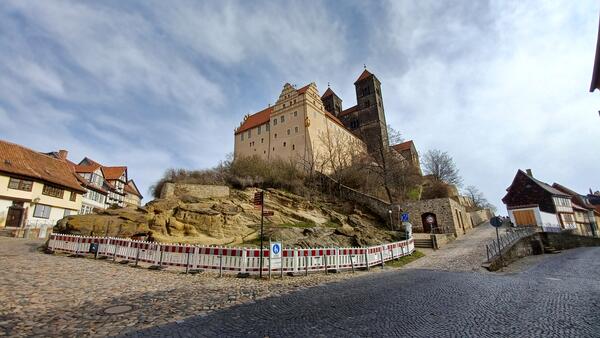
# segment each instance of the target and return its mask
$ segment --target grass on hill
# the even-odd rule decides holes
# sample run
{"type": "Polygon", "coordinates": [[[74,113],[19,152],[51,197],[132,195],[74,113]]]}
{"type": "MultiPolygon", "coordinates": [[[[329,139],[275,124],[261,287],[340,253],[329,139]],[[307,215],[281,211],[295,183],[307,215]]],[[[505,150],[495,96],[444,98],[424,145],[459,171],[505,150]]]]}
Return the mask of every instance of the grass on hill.
{"type": "Polygon", "coordinates": [[[388,267],[398,268],[425,256],[425,254],[417,250],[415,250],[412,255],[404,256],[400,258],[397,260],[389,261],[385,263],[385,266],[388,267]]]}

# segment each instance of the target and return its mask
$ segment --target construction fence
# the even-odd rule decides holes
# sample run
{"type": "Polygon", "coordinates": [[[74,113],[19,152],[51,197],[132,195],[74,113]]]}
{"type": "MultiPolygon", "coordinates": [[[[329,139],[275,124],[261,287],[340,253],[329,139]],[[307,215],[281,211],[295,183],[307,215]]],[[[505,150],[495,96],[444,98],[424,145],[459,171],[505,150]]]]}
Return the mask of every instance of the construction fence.
{"type": "MultiPolygon", "coordinates": [[[[136,265],[143,262],[160,267],[168,267],[189,270],[212,270],[221,273],[240,273],[259,274],[261,269],[260,248],[241,248],[157,243],[120,238],[98,237],[56,234],[51,234],[47,247],[52,251],[69,253],[77,255],[93,255],[97,258],[105,258],[130,262],[136,265]]],[[[277,262],[271,260],[269,248],[263,249],[263,274],[278,273],[306,274],[320,271],[361,269],[383,264],[388,261],[412,254],[414,250],[414,240],[411,238],[407,240],[368,247],[332,248],[284,248],[277,262]]]]}

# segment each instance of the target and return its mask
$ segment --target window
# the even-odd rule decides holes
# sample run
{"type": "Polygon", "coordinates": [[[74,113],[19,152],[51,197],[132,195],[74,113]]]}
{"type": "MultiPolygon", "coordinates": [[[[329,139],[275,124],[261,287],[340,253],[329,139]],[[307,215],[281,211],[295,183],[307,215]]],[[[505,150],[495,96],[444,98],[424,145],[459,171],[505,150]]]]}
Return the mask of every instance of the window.
{"type": "Polygon", "coordinates": [[[285,122],[285,117],[283,114],[280,118],[280,122],[283,123],[285,122]]]}
{"type": "Polygon", "coordinates": [[[295,129],[295,133],[298,133],[299,131],[299,129],[296,125],[295,129]]]}
{"type": "Polygon", "coordinates": [[[248,139],[252,138],[251,137],[251,130],[252,129],[248,130],[248,139]]]}
{"type": "Polygon", "coordinates": [[[260,135],[261,133],[261,126],[259,125],[257,130],[257,134],[260,135]]]}
{"type": "Polygon", "coordinates": [[[268,131],[270,130],[270,125],[267,123],[265,127],[265,130],[268,131]]]}
{"type": "Polygon", "coordinates": [[[71,191],[70,194],[70,201],[76,201],[76,193],[73,191],[71,191]]]}
{"type": "Polygon", "coordinates": [[[292,148],[292,150],[295,150],[295,145],[293,143],[292,148]]]}
{"type": "Polygon", "coordinates": [[[273,147],[273,153],[275,151],[275,147],[273,147]]]}
{"type": "Polygon", "coordinates": [[[277,125],[278,120],[276,118],[273,120],[273,124],[276,125],[277,125]]]}
{"type": "Polygon", "coordinates": [[[261,138],[261,143],[264,143],[264,138],[261,138]]]}
{"type": "Polygon", "coordinates": [[[283,142],[283,147],[286,147],[286,142],[283,142]]]}
{"type": "Polygon", "coordinates": [[[8,188],[13,189],[27,191],[31,191],[33,182],[28,180],[18,179],[10,177],[9,181],[8,188]]]}
{"type": "Polygon", "coordinates": [[[370,94],[370,88],[368,87],[363,87],[362,90],[362,95],[365,96],[370,94]]]}
{"type": "Polygon", "coordinates": [[[43,189],[42,194],[45,195],[62,199],[63,198],[64,190],[57,187],[52,186],[48,185],[44,185],[43,189]]]}
{"type": "Polygon", "coordinates": [[[296,99],[294,99],[293,101],[294,105],[296,103],[296,99]]]}
{"type": "Polygon", "coordinates": [[[263,153],[266,154],[266,150],[264,150],[263,153]]]}
{"type": "Polygon", "coordinates": [[[287,135],[290,135],[291,134],[291,130],[289,129],[287,129],[287,135]]]}
{"type": "Polygon", "coordinates": [[[283,108],[287,107],[286,106],[285,102],[283,105],[283,108]]]}
{"type": "Polygon", "coordinates": [[[244,133],[241,133],[241,141],[244,141],[244,133]]]}
{"type": "Polygon", "coordinates": [[[51,207],[46,205],[38,204],[36,204],[34,210],[34,217],[39,218],[49,219],[51,210],[51,207]]]}
{"type": "Polygon", "coordinates": [[[274,138],[277,138],[277,133],[275,133],[274,136],[274,138]]]}
{"type": "Polygon", "coordinates": [[[294,113],[294,117],[297,117],[297,111],[294,111],[293,115],[294,113]]]}

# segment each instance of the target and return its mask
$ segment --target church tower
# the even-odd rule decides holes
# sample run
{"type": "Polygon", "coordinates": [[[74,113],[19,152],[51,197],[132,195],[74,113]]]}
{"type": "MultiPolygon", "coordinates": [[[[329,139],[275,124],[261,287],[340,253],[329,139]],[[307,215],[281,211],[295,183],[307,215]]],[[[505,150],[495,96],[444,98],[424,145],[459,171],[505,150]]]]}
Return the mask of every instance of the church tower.
{"type": "Polygon", "coordinates": [[[323,103],[325,110],[329,112],[334,116],[338,117],[342,111],[342,101],[329,87],[322,96],[321,99],[323,103]]]}
{"type": "Polygon", "coordinates": [[[371,153],[388,148],[388,141],[387,126],[381,92],[381,82],[371,73],[366,68],[354,83],[356,92],[357,102],[356,110],[352,112],[353,120],[348,124],[353,133],[360,137],[367,145],[368,151],[371,153]]]}

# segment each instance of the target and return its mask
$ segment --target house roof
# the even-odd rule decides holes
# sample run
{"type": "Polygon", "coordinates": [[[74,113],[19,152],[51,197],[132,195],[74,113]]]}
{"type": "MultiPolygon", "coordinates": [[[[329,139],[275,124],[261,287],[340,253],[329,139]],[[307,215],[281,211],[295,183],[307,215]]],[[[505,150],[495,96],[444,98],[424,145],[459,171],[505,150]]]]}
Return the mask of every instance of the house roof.
{"type": "Polygon", "coordinates": [[[126,172],[127,168],[126,166],[118,166],[110,167],[102,166],[101,168],[105,179],[108,180],[116,180],[118,179],[126,172]]]}
{"type": "Polygon", "coordinates": [[[84,193],[85,191],[71,170],[67,162],[45,154],[40,153],[25,147],[9,142],[0,140],[0,171],[11,174],[19,175],[34,179],[39,180],[58,185],[80,192],[84,193]]]}
{"type": "Polygon", "coordinates": [[[369,72],[369,71],[365,69],[361,74],[357,80],[356,79],[355,84],[367,78],[373,74],[369,72]]]}
{"type": "Polygon", "coordinates": [[[303,87],[299,89],[297,89],[297,93],[300,94],[304,94],[307,90],[309,88],[310,84],[309,84],[307,85],[306,85],[303,87]]]}
{"type": "Polygon", "coordinates": [[[410,150],[413,146],[414,148],[414,144],[412,140],[411,140],[398,144],[392,146],[393,149],[399,152],[407,150],[410,150]]]}
{"type": "Polygon", "coordinates": [[[270,116],[273,110],[273,107],[269,107],[262,110],[252,115],[248,116],[239,128],[235,132],[236,135],[250,129],[266,123],[270,120],[270,116]]]}
{"type": "Polygon", "coordinates": [[[329,112],[327,111],[325,111],[325,115],[331,120],[335,123],[342,127],[342,128],[346,129],[346,128],[342,122],[336,117],[329,112]]]}
{"type": "Polygon", "coordinates": [[[518,171],[522,172],[525,175],[529,177],[530,179],[541,187],[545,190],[553,195],[570,197],[570,195],[559,190],[555,188],[554,188],[548,184],[535,178],[528,175],[524,172],[520,170],[518,171]]]}
{"type": "Polygon", "coordinates": [[[76,173],[92,173],[100,167],[98,164],[98,166],[94,165],[74,165],[73,168],[76,173]]]}
{"type": "Polygon", "coordinates": [[[330,96],[333,95],[338,96],[329,88],[327,88],[327,89],[324,94],[323,94],[321,98],[325,98],[330,96]]]}
{"type": "Polygon", "coordinates": [[[590,92],[592,92],[596,89],[600,89],[600,22],[599,25],[597,41],[594,66],[592,75],[592,79],[590,88],[590,92]]]}
{"type": "Polygon", "coordinates": [[[358,105],[356,105],[354,106],[342,111],[339,115],[341,117],[349,114],[354,112],[358,110],[358,105]]]}
{"type": "Polygon", "coordinates": [[[129,180],[125,186],[124,188],[125,192],[135,195],[141,198],[143,198],[143,197],[139,191],[134,181],[133,180],[129,180]]]}

